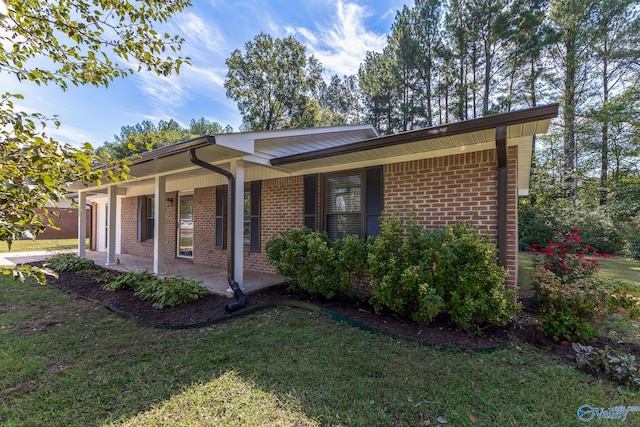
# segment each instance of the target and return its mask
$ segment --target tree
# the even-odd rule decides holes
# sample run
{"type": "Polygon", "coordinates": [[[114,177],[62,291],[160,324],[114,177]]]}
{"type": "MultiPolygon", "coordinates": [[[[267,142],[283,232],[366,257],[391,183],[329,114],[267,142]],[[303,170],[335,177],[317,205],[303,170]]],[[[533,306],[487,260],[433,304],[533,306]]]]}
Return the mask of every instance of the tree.
{"type": "Polygon", "coordinates": [[[245,44],[245,52],[236,49],[226,61],[228,71],[224,85],[227,97],[236,102],[243,118],[243,127],[247,130],[266,130],[323,125],[317,121],[324,116],[313,110],[319,107],[316,95],[322,80],[322,66],[313,56],[307,57],[306,48],[292,37],[276,39],[269,35],[261,33],[245,44]]]}
{"type": "Polygon", "coordinates": [[[193,118],[189,125],[189,133],[193,136],[212,135],[225,133],[229,133],[233,132],[233,128],[229,125],[222,127],[221,123],[209,121],[203,117],[197,120],[193,118]]]}
{"type": "Polygon", "coordinates": [[[393,131],[392,126],[393,109],[392,105],[394,81],[393,80],[393,64],[391,59],[386,54],[375,52],[367,52],[365,62],[360,65],[358,75],[360,88],[364,94],[365,104],[368,111],[368,121],[372,124],[382,133],[390,133],[393,131]]]}
{"type": "Polygon", "coordinates": [[[443,51],[443,46],[441,28],[440,22],[442,17],[442,7],[441,0],[415,0],[414,24],[416,36],[418,43],[422,50],[418,58],[418,73],[423,82],[426,107],[426,116],[427,126],[434,126],[433,99],[435,80],[438,67],[437,63],[443,51]]]}
{"type": "Polygon", "coordinates": [[[471,20],[464,2],[460,0],[451,0],[448,13],[446,15],[446,26],[448,38],[448,49],[451,55],[451,61],[453,76],[455,96],[453,100],[453,114],[456,120],[465,120],[469,118],[468,111],[468,99],[469,83],[468,81],[469,51],[475,44],[468,24],[471,20]]]}
{"type": "Polygon", "coordinates": [[[174,118],[167,121],[161,119],[157,125],[147,120],[143,121],[132,126],[122,126],[120,135],[114,135],[114,141],[107,141],[96,149],[96,154],[105,161],[112,159],[125,159],[147,151],[199,136],[210,134],[230,133],[234,130],[228,125],[223,128],[219,122],[212,122],[203,118],[197,119],[192,119],[188,128],[183,128],[174,118]]]}
{"type": "Polygon", "coordinates": [[[626,108],[630,100],[624,96],[626,90],[637,83],[637,77],[640,71],[640,51],[636,48],[640,43],[640,16],[635,0],[600,0],[595,3],[593,16],[596,35],[593,39],[595,47],[595,57],[598,62],[600,100],[593,110],[592,114],[600,126],[600,137],[596,148],[599,153],[600,161],[600,193],[599,202],[602,206],[607,202],[609,170],[609,157],[611,145],[616,143],[615,139],[620,139],[625,134],[617,129],[622,122],[628,122],[630,118],[626,108]]]}
{"type": "Polygon", "coordinates": [[[333,75],[330,80],[329,85],[323,84],[321,88],[320,101],[320,106],[327,109],[333,116],[332,122],[337,125],[342,124],[361,124],[362,116],[361,94],[358,85],[358,79],[357,75],[345,76],[341,79],[338,75],[333,75]]]}
{"type": "Polygon", "coordinates": [[[550,43],[549,39],[550,33],[549,27],[545,23],[547,16],[548,4],[547,0],[516,0],[511,6],[511,25],[506,48],[507,54],[507,61],[508,85],[505,91],[502,109],[510,111],[517,106],[523,108],[536,106],[543,90],[541,83],[544,69],[542,61],[544,50],[550,43]]]}
{"type": "Polygon", "coordinates": [[[578,152],[577,135],[579,131],[579,120],[584,111],[586,101],[589,97],[589,61],[592,32],[589,24],[590,10],[590,0],[552,0],[550,16],[555,32],[555,41],[552,51],[552,55],[556,68],[553,78],[553,82],[560,93],[561,103],[563,107],[563,127],[564,161],[563,170],[566,192],[565,197],[574,200],[577,195],[577,177],[578,169],[577,160],[578,152]]]}
{"type": "MultiPolygon", "coordinates": [[[[189,5],[189,1],[178,0],[162,1],[157,0],[94,2],[71,0],[63,2],[8,0],[7,15],[0,18],[0,75],[5,79],[12,77],[22,81],[30,81],[40,85],[55,85],[64,90],[70,85],[83,85],[106,86],[117,77],[125,77],[143,68],[164,76],[178,72],[183,63],[188,63],[188,58],[169,56],[180,51],[183,39],[178,36],[158,33],[153,25],[164,23],[189,5]]],[[[95,159],[90,143],[78,148],[61,144],[47,135],[44,129],[48,123],[58,126],[58,122],[37,113],[31,114],[16,110],[14,100],[23,98],[19,95],[6,93],[0,97],[0,239],[8,244],[28,231],[37,233],[45,222],[53,222],[46,210],[46,204],[63,199],[65,185],[71,181],[99,182],[103,180],[117,180],[126,175],[127,167],[99,170],[92,169],[95,159]]]]}

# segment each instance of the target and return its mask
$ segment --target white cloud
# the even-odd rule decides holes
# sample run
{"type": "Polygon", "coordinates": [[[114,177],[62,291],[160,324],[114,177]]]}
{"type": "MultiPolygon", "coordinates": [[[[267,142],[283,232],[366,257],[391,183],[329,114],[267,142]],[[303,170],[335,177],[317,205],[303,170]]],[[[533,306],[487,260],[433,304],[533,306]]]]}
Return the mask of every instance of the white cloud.
{"type": "Polygon", "coordinates": [[[177,21],[178,33],[182,35],[185,39],[185,43],[182,50],[184,54],[193,58],[204,57],[211,55],[224,55],[226,52],[226,47],[224,41],[224,37],[219,29],[210,23],[205,23],[200,17],[193,13],[186,13],[178,16],[177,21]]]}
{"type": "Polygon", "coordinates": [[[203,93],[212,97],[225,97],[224,84],[224,77],[227,69],[222,70],[219,65],[224,63],[228,48],[225,43],[225,38],[215,22],[205,21],[197,14],[191,12],[180,15],[175,22],[175,28],[170,28],[170,32],[181,34],[185,39],[180,55],[191,57],[191,65],[184,64],[181,68],[180,73],[166,77],[160,77],[151,72],[145,71],[135,74],[137,86],[152,107],[145,118],[158,117],[162,118],[171,117],[176,117],[192,98],[200,98],[203,93]]]}
{"type": "Polygon", "coordinates": [[[328,74],[348,75],[356,73],[360,65],[364,60],[367,51],[381,51],[386,43],[387,34],[380,34],[367,30],[364,21],[368,17],[373,14],[366,7],[338,0],[336,4],[336,12],[335,19],[332,25],[325,26],[317,25],[316,35],[307,29],[295,28],[296,32],[306,38],[308,50],[322,63],[328,74]]]}

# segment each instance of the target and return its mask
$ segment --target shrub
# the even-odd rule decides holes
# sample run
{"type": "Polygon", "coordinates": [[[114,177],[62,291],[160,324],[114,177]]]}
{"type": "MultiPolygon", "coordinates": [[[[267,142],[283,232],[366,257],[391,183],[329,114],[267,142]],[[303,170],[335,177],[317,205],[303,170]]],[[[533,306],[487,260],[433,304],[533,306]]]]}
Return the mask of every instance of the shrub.
{"type": "Polygon", "coordinates": [[[615,313],[619,313],[631,318],[636,318],[640,316],[640,300],[636,285],[615,279],[592,277],[569,282],[563,282],[552,272],[541,268],[535,275],[538,293],[541,299],[542,326],[546,335],[557,341],[564,340],[570,341],[587,340],[596,334],[597,330],[596,325],[605,316],[615,313]]]}
{"type": "Polygon", "coordinates": [[[516,289],[505,289],[507,270],[497,264],[497,249],[490,241],[488,236],[480,234],[469,224],[462,222],[433,233],[432,237],[438,244],[429,244],[430,248],[425,255],[426,275],[438,295],[443,298],[446,311],[460,328],[467,330],[477,329],[484,323],[504,325],[521,309],[516,296],[516,289]]]}
{"type": "Polygon", "coordinates": [[[152,306],[156,309],[161,309],[167,307],[171,307],[193,301],[204,295],[208,294],[208,290],[200,286],[200,282],[193,279],[186,279],[181,276],[172,276],[164,278],[152,280],[141,283],[134,294],[143,300],[149,300],[153,302],[152,306]]]}
{"type": "Polygon", "coordinates": [[[339,277],[339,290],[343,293],[351,293],[354,289],[352,278],[357,280],[363,276],[366,268],[367,250],[367,246],[365,241],[359,237],[354,235],[347,235],[342,239],[335,241],[333,245],[333,251],[337,266],[337,273],[339,277]]]}
{"type": "Polygon", "coordinates": [[[64,254],[58,254],[48,258],[43,261],[43,266],[50,268],[58,272],[90,272],[96,270],[96,266],[93,260],[82,258],[70,253],[66,253],[64,254]]]}
{"type": "Polygon", "coordinates": [[[396,216],[383,216],[380,221],[380,231],[378,236],[370,239],[369,246],[368,265],[371,276],[371,303],[378,312],[385,308],[389,309],[394,312],[421,321],[428,321],[441,312],[434,306],[427,309],[420,313],[421,300],[420,295],[420,285],[424,284],[422,294],[427,295],[433,295],[424,279],[424,269],[419,267],[419,263],[427,243],[422,231],[411,217],[406,228],[406,238],[402,220],[396,216]]]}
{"type": "Polygon", "coordinates": [[[130,272],[123,274],[117,276],[103,286],[104,291],[117,291],[130,289],[131,290],[136,290],[143,284],[156,280],[156,277],[152,274],[146,271],[142,272],[130,272]]]}
{"type": "Polygon", "coordinates": [[[604,292],[602,304],[604,304],[604,313],[608,315],[615,313],[621,314],[628,318],[636,319],[640,317],[640,288],[638,283],[633,283],[618,279],[604,278],[599,278],[598,281],[604,292]]]}
{"type": "Polygon", "coordinates": [[[484,323],[504,324],[517,313],[520,307],[514,289],[505,289],[506,270],[497,265],[496,250],[487,236],[480,235],[465,222],[432,232],[425,231],[411,219],[405,228],[397,217],[386,217],[382,219],[380,235],[370,243],[369,270],[372,276],[372,303],[377,311],[386,308],[420,322],[428,322],[441,312],[447,312],[459,327],[466,330],[477,329],[484,323]]]}
{"type": "Polygon", "coordinates": [[[581,233],[582,241],[601,253],[607,253],[612,254],[621,253],[625,246],[625,235],[620,224],[616,224],[612,219],[611,215],[602,208],[599,207],[594,209],[579,209],[570,216],[570,222],[580,229],[581,233]]]}
{"type": "Polygon", "coordinates": [[[630,240],[629,244],[630,248],[630,253],[633,258],[639,261],[640,261],[640,231],[639,233],[631,237],[630,240]]]}
{"type": "Polygon", "coordinates": [[[326,233],[314,232],[305,227],[289,230],[271,238],[266,245],[268,259],[281,275],[289,278],[292,286],[301,288],[311,293],[331,297],[337,293],[350,293],[353,288],[352,276],[359,277],[367,270],[371,277],[371,303],[377,312],[386,309],[419,322],[427,323],[440,313],[447,312],[460,328],[477,330],[485,323],[503,325],[520,310],[515,289],[505,290],[506,269],[497,266],[496,249],[487,236],[480,235],[466,223],[431,232],[418,225],[412,215],[405,225],[398,216],[385,216],[381,218],[380,232],[378,236],[369,238],[366,243],[354,235],[331,243],[326,233]]]}
{"type": "Polygon", "coordinates": [[[538,247],[535,245],[529,250],[536,255],[534,262],[536,268],[552,272],[563,283],[572,283],[578,280],[591,278],[597,271],[597,257],[609,257],[609,255],[602,255],[594,250],[591,245],[582,243],[578,228],[573,228],[560,242],[548,242],[545,247],[538,247]]]}
{"type": "Polygon", "coordinates": [[[527,250],[533,246],[542,246],[551,241],[555,241],[561,238],[573,227],[580,227],[582,242],[588,244],[601,253],[615,254],[623,251],[627,243],[627,236],[626,229],[633,224],[628,215],[621,216],[613,205],[594,207],[560,201],[552,207],[538,205],[532,206],[522,202],[519,207],[519,245],[521,250],[527,250]]]}
{"type": "Polygon", "coordinates": [[[534,206],[527,204],[520,204],[518,215],[519,227],[519,246],[521,250],[528,250],[530,247],[543,245],[550,241],[554,240],[558,231],[562,227],[554,213],[538,205],[534,206]]]}
{"type": "Polygon", "coordinates": [[[326,232],[311,231],[307,226],[284,231],[278,236],[273,236],[267,243],[265,248],[269,262],[275,267],[278,273],[288,278],[290,286],[294,289],[298,287],[314,295],[321,295],[327,298],[332,297],[338,293],[350,295],[355,287],[350,276],[362,277],[366,255],[366,249],[365,242],[357,236],[348,236],[341,240],[331,243],[326,232]]]}
{"type": "Polygon", "coordinates": [[[540,312],[542,316],[541,320],[544,334],[557,341],[564,341],[587,340],[597,332],[593,320],[596,315],[597,303],[596,290],[590,288],[590,282],[570,283],[563,283],[553,272],[542,269],[536,276],[537,293],[541,298],[540,312]]]}

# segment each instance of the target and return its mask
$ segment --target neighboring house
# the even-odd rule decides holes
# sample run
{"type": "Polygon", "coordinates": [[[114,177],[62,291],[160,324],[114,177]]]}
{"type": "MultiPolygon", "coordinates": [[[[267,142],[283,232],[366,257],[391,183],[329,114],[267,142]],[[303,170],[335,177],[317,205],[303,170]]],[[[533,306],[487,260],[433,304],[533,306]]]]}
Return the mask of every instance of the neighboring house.
{"type": "MultiPolygon", "coordinates": [[[[78,237],[78,212],[77,207],[73,206],[71,200],[65,200],[52,204],[48,204],[47,209],[49,216],[53,221],[53,226],[45,222],[45,228],[34,237],[37,239],[72,239],[78,237]]],[[[86,228],[86,232],[90,232],[91,228],[91,212],[85,211],[86,219],[85,223],[86,228]]],[[[43,213],[42,209],[37,213],[43,213]]],[[[27,236],[31,238],[35,236],[27,236]]]]}
{"type": "MultiPolygon", "coordinates": [[[[269,131],[204,136],[151,151],[132,161],[130,181],[98,187],[75,184],[69,189],[78,192],[81,207],[88,201],[94,206],[93,231],[95,250],[106,251],[107,263],[115,263],[120,252],[154,258],[154,273],[163,274],[168,259],[187,258],[194,263],[222,267],[230,263],[236,281],[242,286],[243,268],[271,273],[275,271],[267,260],[264,247],[270,237],[289,228],[305,225],[313,229],[326,230],[333,239],[352,233],[365,237],[379,232],[379,218],[383,211],[408,215],[413,208],[418,222],[430,229],[464,220],[490,235],[499,248],[499,260],[509,269],[508,285],[516,284],[518,264],[518,197],[528,195],[533,136],[547,132],[551,119],[557,116],[559,105],[555,104],[386,136],[378,136],[373,127],[367,125],[269,131]],[[236,181],[230,206],[229,179],[236,181]],[[233,244],[233,259],[227,259],[227,243],[233,244]],[[227,235],[230,220],[235,227],[232,236],[227,235]]],[[[84,240],[80,239],[79,255],[85,254],[84,240]]]]}

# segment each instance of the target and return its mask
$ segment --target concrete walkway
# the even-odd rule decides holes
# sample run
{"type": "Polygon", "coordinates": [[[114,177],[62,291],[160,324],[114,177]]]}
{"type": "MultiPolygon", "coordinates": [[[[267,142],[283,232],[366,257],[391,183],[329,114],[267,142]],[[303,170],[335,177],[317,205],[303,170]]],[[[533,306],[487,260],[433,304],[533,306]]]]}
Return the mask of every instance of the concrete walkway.
{"type": "MultiPolygon", "coordinates": [[[[194,264],[190,259],[176,259],[167,261],[168,276],[182,276],[186,278],[192,278],[202,282],[202,286],[206,287],[210,292],[232,298],[233,294],[228,284],[226,268],[219,268],[210,266],[194,264]]],[[[106,266],[106,256],[105,252],[87,251],[86,257],[93,260],[98,265],[111,270],[127,272],[153,271],[153,260],[150,258],[126,254],[117,255],[120,264],[106,266]]],[[[247,270],[244,270],[244,277],[243,290],[247,295],[264,288],[284,283],[284,279],[280,276],[247,270]]],[[[42,261],[42,260],[58,253],[75,253],[75,250],[67,250],[63,251],[49,251],[5,253],[0,254],[0,266],[13,266],[17,264],[42,261]]]]}

